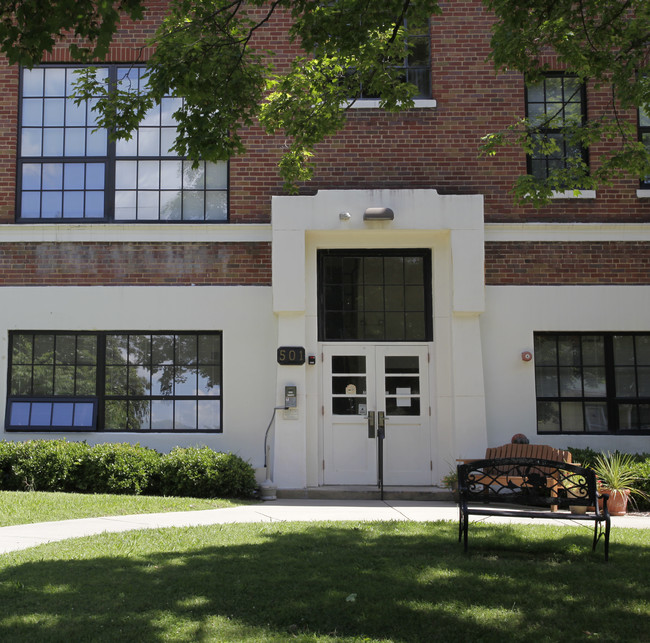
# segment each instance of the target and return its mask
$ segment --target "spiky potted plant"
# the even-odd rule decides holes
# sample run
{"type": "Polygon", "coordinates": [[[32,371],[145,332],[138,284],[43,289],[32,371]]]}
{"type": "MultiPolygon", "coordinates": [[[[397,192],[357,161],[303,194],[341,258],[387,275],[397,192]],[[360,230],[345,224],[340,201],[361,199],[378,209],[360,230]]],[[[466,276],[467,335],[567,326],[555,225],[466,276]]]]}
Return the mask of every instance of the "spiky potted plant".
{"type": "Polygon", "coordinates": [[[634,496],[638,497],[647,498],[647,495],[636,486],[637,477],[633,470],[634,460],[631,454],[611,453],[602,453],[596,457],[593,466],[598,479],[600,492],[609,494],[608,507],[610,515],[624,515],[627,511],[628,500],[634,501],[634,496]]]}

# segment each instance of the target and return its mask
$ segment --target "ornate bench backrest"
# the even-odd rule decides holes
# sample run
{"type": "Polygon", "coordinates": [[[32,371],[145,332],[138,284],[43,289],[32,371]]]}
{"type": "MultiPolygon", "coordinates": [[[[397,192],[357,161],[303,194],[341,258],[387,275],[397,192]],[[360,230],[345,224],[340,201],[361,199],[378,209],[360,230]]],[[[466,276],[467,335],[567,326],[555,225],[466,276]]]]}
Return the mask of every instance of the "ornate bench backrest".
{"type": "Polygon", "coordinates": [[[514,458],[485,459],[458,465],[458,484],[460,497],[463,502],[496,502],[511,503],[529,506],[548,506],[555,505],[561,508],[567,508],[572,505],[593,506],[598,514],[596,477],[593,470],[560,461],[532,458],[514,458]]]}

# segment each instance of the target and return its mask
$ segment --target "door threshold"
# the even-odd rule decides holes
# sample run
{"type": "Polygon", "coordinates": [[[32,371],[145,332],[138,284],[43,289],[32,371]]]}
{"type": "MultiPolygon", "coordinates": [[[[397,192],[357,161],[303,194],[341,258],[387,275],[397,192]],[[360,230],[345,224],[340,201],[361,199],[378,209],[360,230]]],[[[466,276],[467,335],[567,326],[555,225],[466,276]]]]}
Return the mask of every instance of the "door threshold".
{"type": "MultiPolygon", "coordinates": [[[[310,487],[302,489],[277,489],[277,498],[288,499],[375,500],[381,500],[381,492],[376,485],[328,485],[317,487],[310,487]]],[[[420,486],[416,487],[404,486],[384,486],[383,493],[383,500],[435,500],[440,501],[453,500],[452,491],[432,486],[420,486]]]]}

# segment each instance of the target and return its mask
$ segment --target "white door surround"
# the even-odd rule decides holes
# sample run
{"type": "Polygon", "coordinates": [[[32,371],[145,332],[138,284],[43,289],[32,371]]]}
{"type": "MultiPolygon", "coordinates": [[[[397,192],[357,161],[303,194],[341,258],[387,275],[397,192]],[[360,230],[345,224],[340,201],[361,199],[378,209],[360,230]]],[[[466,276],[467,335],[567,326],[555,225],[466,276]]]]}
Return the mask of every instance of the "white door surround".
{"type": "Polygon", "coordinates": [[[483,199],[480,195],[440,195],[434,190],[397,190],[357,191],[334,190],[318,192],[315,196],[272,197],[273,308],[278,320],[277,346],[303,346],[316,363],[299,366],[277,366],[276,399],[282,401],[286,384],[298,387],[298,406],[296,410],[279,412],[275,424],[272,475],[277,488],[298,489],[326,484],[324,448],[323,345],[318,342],[317,319],[317,253],[318,249],[373,248],[430,248],[432,256],[433,344],[427,373],[432,425],[429,469],[432,483],[437,485],[457,456],[483,452],[487,444],[482,354],[478,316],[484,311],[484,244],[483,199]],[[370,207],[390,208],[395,213],[392,221],[364,221],[363,214],[370,207]]]}

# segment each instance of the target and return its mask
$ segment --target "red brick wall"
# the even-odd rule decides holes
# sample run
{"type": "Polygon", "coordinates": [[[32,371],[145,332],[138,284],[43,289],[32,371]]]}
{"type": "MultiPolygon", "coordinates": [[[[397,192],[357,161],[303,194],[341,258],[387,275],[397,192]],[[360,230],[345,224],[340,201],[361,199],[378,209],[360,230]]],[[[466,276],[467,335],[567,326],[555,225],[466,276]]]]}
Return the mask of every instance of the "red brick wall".
{"type": "Polygon", "coordinates": [[[217,244],[211,243],[111,243],[86,242],[80,243],[46,243],[14,243],[0,244],[0,286],[18,286],[61,285],[65,286],[172,285],[234,285],[271,286],[271,250],[269,242],[247,243],[237,242],[217,244]]]}
{"type": "MultiPolygon", "coordinates": [[[[485,194],[485,222],[531,222],[535,221],[572,222],[650,222],[650,201],[636,198],[637,180],[615,181],[612,187],[599,190],[596,200],[559,200],[544,208],[516,207],[509,192],[514,175],[527,172],[525,155],[518,151],[503,152],[494,158],[479,157],[480,140],[486,133],[503,129],[525,113],[523,77],[518,73],[495,74],[492,64],[488,61],[491,15],[484,9],[480,0],[463,1],[449,0],[442,2],[443,14],[432,19],[432,93],[437,102],[436,110],[420,110],[398,115],[384,115],[373,109],[351,112],[346,132],[320,147],[315,180],[304,188],[309,191],[324,188],[426,187],[452,194],[485,194]]],[[[589,87],[587,105],[589,115],[596,115],[611,98],[607,88],[597,91],[589,87]]],[[[590,154],[595,165],[598,161],[598,148],[590,154]]],[[[635,122],[636,115],[628,112],[627,116],[635,122]]]]}
{"type": "Polygon", "coordinates": [[[17,145],[18,107],[18,71],[16,67],[8,67],[1,56],[0,59],[0,223],[14,223],[17,145]]]}
{"type": "MultiPolygon", "coordinates": [[[[513,150],[489,159],[478,157],[481,135],[503,128],[524,113],[523,78],[514,72],[496,76],[488,60],[491,17],[479,0],[442,0],[443,15],[432,19],[432,90],[438,106],[434,109],[416,109],[402,114],[384,114],[377,110],[350,110],[347,129],[318,147],[314,180],[300,188],[306,195],[321,189],[432,188],[447,194],[485,194],[485,222],[650,222],[650,200],[636,198],[637,181],[629,179],[599,190],[596,200],[561,200],[541,209],[515,206],[508,192],[513,176],[525,171],[525,155],[513,150]]],[[[200,244],[51,244],[51,252],[36,252],[46,246],[2,246],[3,256],[16,256],[15,265],[8,265],[4,283],[52,283],[52,273],[60,275],[56,283],[195,283],[199,276],[213,284],[240,272],[220,271],[212,262],[223,260],[218,249],[211,254],[200,244]],[[132,251],[139,246],[145,255],[156,254],[157,270],[151,270],[132,251]],[[70,265],[62,248],[85,257],[79,265],[70,265]],[[101,264],[110,255],[116,263],[114,269],[101,264]],[[58,274],[55,256],[65,266],[58,274]]],[[[256,127],[247,132],[248,155],[230,162],[230,220],[234,223],[269,222],[272,195],[284,193],[276,165],[285,143],[283,136],[268,138],[256,127]]],[[[18,70],[0,65],[0,223],[14,223],[18,70]]],[[[488,245],[488,275],[490,283],[499,277],[510,252],[512,265],[523,265],[506,276],[509,283],[556,283],[558,278],[569,279],[564,269],[562,244],[538,245],[548,256],[528,265],[515,244],[488,245]]],[[[165,0],[153,0],[146,22],[126,25],[110,51],[109,62],[145,60],[152,50],[142,47],[164,12],[165,0]]],[[[280,68],[296,50],[286,39],[287,14],[278,14],[257,36],[259,47],[272,48],[279,54],[280,68]]],[[[601,262],[600,274],[591,277],[595,282],[624,283],[626,264],[601,262]]],[[[242,266],[251,256],[268,256],[266,244],[229,244],[217,247],[230,254],[236,247],[242,254],[242,266]]],[[[616,256],[621,262],[629,261],[630,276],[650,255],[650,245],[638,243],[633,256],[616,256]]],[[[588,107],[590,115],[596,115],[610,97],[607,91],[589,88],[588,107]]],[[[68,61],[68,48],[63,44],[49,57],[50,61],[68,61]]],[[[267,265],[254,277],[253,283],[269,283],[267,265]]],[[[602,249],[602,257],[613,252],[614,244],[602,249]]],[[[639,274],[629,277],[645,284],[644,277],[639,274]]],[[[593,150],[592,163],[598,163],[598,150],[593,150]]],[[[239,283],[247,283],[248,276],[239,276],[239,283]]],[[[574,275],[572,279],[586,279],[586,275],[574,275]]]]}
{"type": "Polygon", "coordinates": [[[486,285],[650,285],[650,255],[646,242],[487,242],[485,249],[486,285]]]}
{"type": "MultiPolygon", "coordinates": [[[[269,243],[68,243],[0,243],[0,286],[37,285],[251,285],[271,286],[271,252],[269,243]]],[[[15,199],[18,109],[18,67],[8,67],[0,61],[0,90],[3,99],[0,105],[0,223],[15,223],[15,199]]],[[[146,61],[153,49],[144,46],[164,14],[167,2],[163,0],[153,0],[143,22],[133,23],[127,20],[111,47],[107,62],[146,61]]],[[[45,62],[70,62],[68,44],[62,44],[45,58],[45,62]]],[[[230,218],[235,222],[269,220],[252,210],[230,218]]]]}

